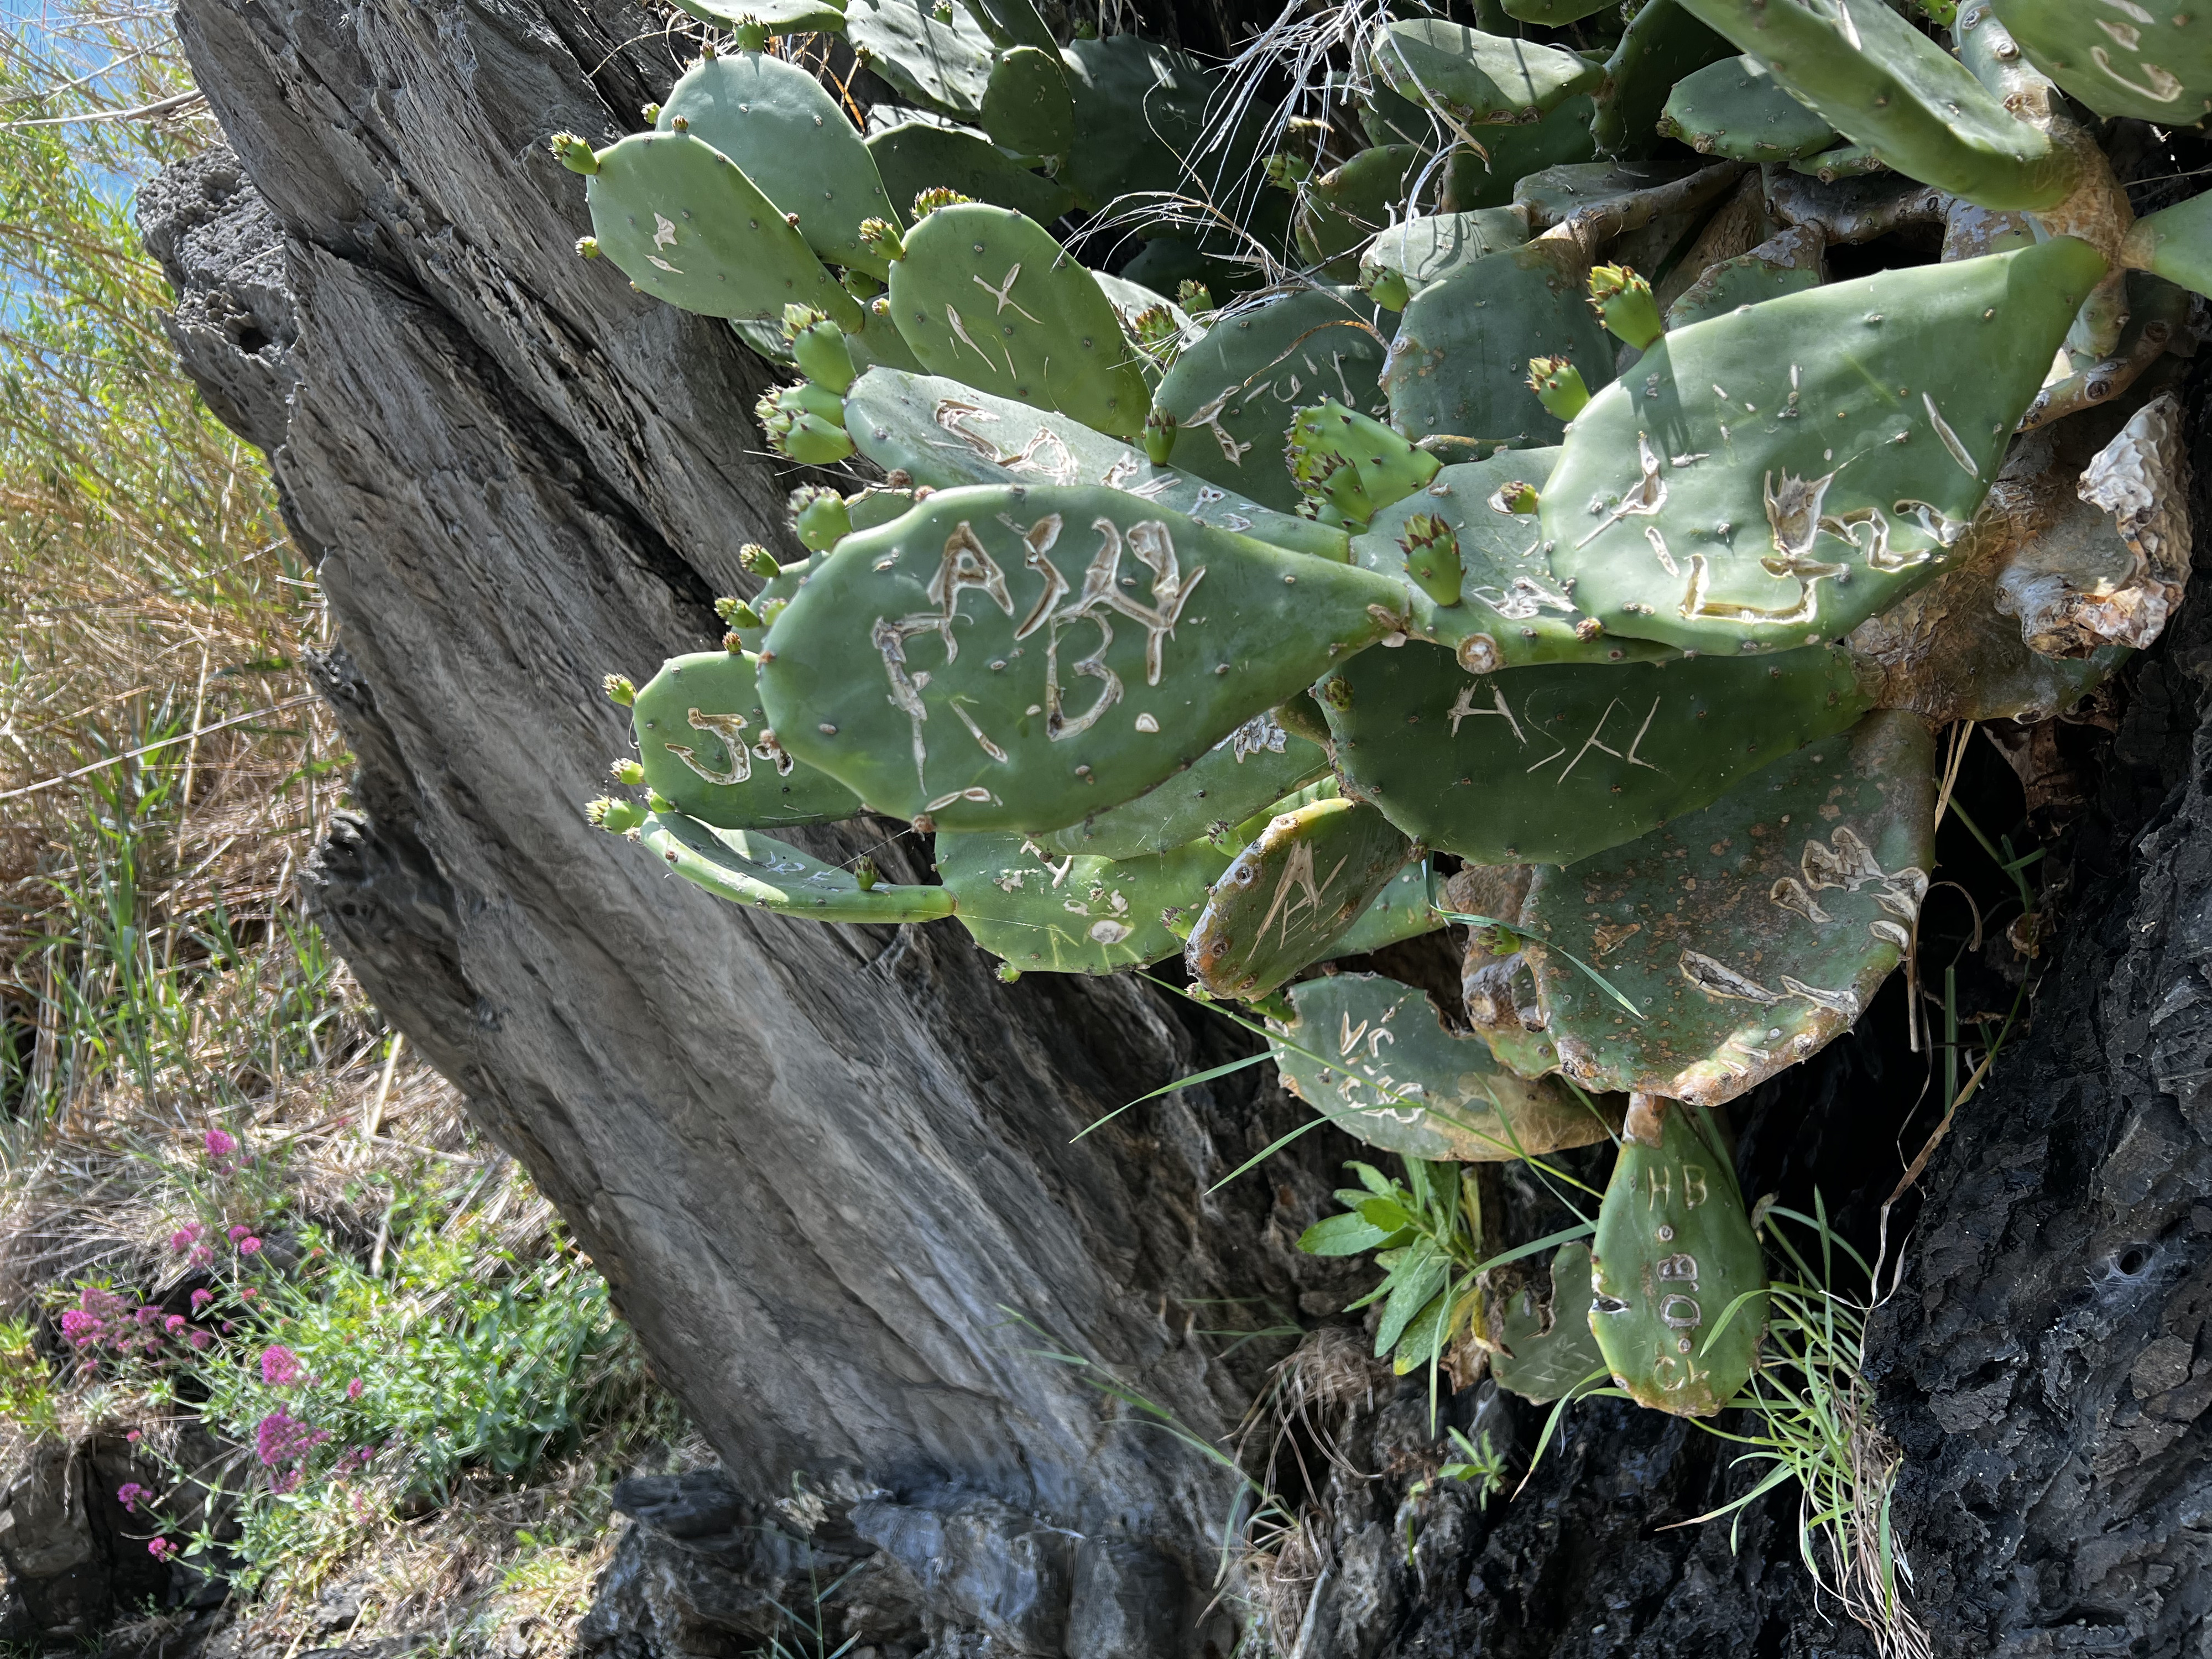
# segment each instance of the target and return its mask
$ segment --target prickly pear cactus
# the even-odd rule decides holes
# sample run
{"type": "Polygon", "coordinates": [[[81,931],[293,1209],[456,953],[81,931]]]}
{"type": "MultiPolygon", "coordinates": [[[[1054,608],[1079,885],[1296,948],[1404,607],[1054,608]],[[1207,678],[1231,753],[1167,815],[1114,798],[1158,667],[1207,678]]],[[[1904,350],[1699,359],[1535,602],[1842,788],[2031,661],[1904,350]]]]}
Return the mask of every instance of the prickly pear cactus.
{"type": "Polygon", "coordinates": [[[652,299],[720,319],[777,368],[751,432],[702,436],[790,461],[788,526],[738,526],[739,587],[645,686],[609,678],[633,744],[589,818],[715,897],[793,920],[963,926],[1006,976],[1139,968],[1264,1021],[1279,1067],[1319,1114],[1408,1160],[1404,1186],[1364,1164],[1357,1213],[1313,1229],[1314,1249],[1382,1251],[1382,1352],[1561,1400],[1601,1369],[1646,1406],[1707,1416],[1739,1395],[1762,1349],[1764,1265],[1730,1166],[1728,1103],[1848,1030],[1909,951],[1935,866],[1937,736],[1948,723],[2056,719],[2161,632],[2188,580],[2188,433],[2177,387],[2212,280],[2212,202],[2142,136],[2212,117],[2212,51],[2185,14],[2051,0],[1909,8],[1880,0],[1482,0],[1469,20],[1425,1],[1265,32],[1227,69],[1126,29],[1102,35],[1023,0],[679,0],[718,35],[634,133],[554,138],[594,233],[579,242],[652,299]],[[1554,1240],[1488,1238],[1477,1179],[1451,1168],[1588,1147],[1607,1190],[1593,1240],[1521,1267],[1554,1240]],[[765,836],[871,812],[933,837],[937,881],[903,886],[765,836]],[[850,48],[889,103],[812,70],[850,48]]]}

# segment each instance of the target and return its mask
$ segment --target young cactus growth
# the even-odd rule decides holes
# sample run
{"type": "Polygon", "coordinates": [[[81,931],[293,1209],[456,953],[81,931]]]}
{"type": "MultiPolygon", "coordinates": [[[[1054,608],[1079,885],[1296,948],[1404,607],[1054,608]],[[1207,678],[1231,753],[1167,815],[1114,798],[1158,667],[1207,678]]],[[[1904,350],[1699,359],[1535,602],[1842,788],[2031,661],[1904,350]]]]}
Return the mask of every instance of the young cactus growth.
{"type": "Polygon", "coordinates": [[[1563,422],[1571,422],[1590,401],[1590,393],[1578,369],[1570,360],[1561,357],[1539,357],[1529,360],[1527,384],[1547,410],[1563,422]]]}
{"type": "Polygon", "coordinates": [[[1356,531],[1364,529],[1372,515],[1429,483],[1441,468],[1438,460],[1381,422],[1331,400],[1300,411],[1291,422],[1285,459],[1303,495],[1302,511],[1356,531]]]}
{"type": "Polygon", "coordinates": [[[816,552],[827,552],[854,528],[844,497],[836,489],[824,486],[803,486],[791,495],[789,507],[794,531],[803,545],[816,552]]]}
{"type": "Polygon", "coordinates": [[[1593,1301],[1590,1249],[1577,1241],[1560,1246],[1549,1267],[1549,1297],[1540,1296],[1534,1283],[1526,1284],[1509,1295],[1498,1332],[1502,1350],[1491,1357],[1492,1373],[1499,1387],[1539,1404],[1559,1400],[1607,1370],[1590,1328],[1589,1310],[1593,1301]]]}
{"type": "Polygon", "coordinates": [[[840,397],[848,390],[857,374],[845,332],[821,313],[810,307],[794,305],[787,307],[782,319],[785,335],[798,368],[811,383],[840,397]]]}
{"type": "Polygon", "coordinates": [[[611,673],[604,677],[602,683],[603,691],[609,700],[618,707],[627,708],[634,703],[636,693],[635,684],[628,677],[611,673]]]}
{"type": "Polygon", "coordinates": [[[1407,574],[1439,607],[1459,605],[1463,571],[1456,534],[1449,524],[1431,514],[1421,513],[1407,517],[1399,538],[1407,574]]]}
{"type": "Polygon", "coordinates": [[[1145,453],[1153,465],[1164,467],[1169,465],[1178,434],[1178,424],[1175,415],[1156,408],[1146,417],[1142,436],[1145,453]]]}
{"type": "Polygon", "coordinates": [[[793,460],[809,465],[831,465],[855,453],[843,423],[843,404],[836,395],[810,383],[782,387],[763,395],[755,410],[771,449],[793,460]]]}
{"type": "Polygon", "coordinates": [[[1616,264],[1602,264],[1593,268],[1589,279],[1590,302],[1598,317],[1613,336],[1639,351],[1646,349],[1664,333],[1664,326],[1649,282],[1632,269],[1616,264]]]}
{"type": "Polygon", "coordinates": [[[641,828],[647,821],[649,815],[646,808],[633,802],[603,797],[589,801],[584,809],[586,823],[616,835],[628,836],[641,828]]]}
{"type": "Polygon", "coordinates": [[[872,881],[864,889],[855,873],[823,863],[797,848],[754,831],[716,829],[659,806],[640,828],[640,839],[678,875],[724,900],[797,918],[819,921],[896,924],[937,920],[953,913],[953,896],[945,886],[897,885],[872,881]]]}

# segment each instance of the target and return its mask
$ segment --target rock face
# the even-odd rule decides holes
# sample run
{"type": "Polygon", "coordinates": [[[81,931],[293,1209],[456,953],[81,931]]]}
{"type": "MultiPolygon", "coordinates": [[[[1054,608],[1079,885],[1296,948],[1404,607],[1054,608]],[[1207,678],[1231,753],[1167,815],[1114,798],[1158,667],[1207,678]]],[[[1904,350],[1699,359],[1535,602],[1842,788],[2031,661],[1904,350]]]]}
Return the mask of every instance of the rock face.
{"type": "MultiPolygon", "coordinates": [[[[762,368],[716,325],[643,300],[604,263],[576,260],[582,191],[544,149],[554,130],[611,138],[678,70],[663,16],[619,0],[182,0],[183,35],[234,148],[181,167],[146,199],[146,232],[179,286],[178,347],[222,415],[271,454],[290,523],[320,568],[339,642],[318,671],[361,762],[355,802],[316,863],[319,909],[361,979],[562,1207],[657,1362],[726,1460],[726,1486],[628,1493],[636,1520],[611,1576],[592,1640],[623,1656],[750,1651],[808,1558],[762,1543],[763,1526],[870,1575],[842,1617],[882,1655],[1226,1653],[1212,1547],[1235,1485],[1215,1463],[1098,1390],[1109,1374],[1207,1440],[1230,1431],[1285,1342],[1206,1334],[1312,1322],[1361,1276],[1294,1252],[1350,1146],[1317,1132],[1215,1194],[1206,1189],[1304,1115],[1249,1072],[1074,1133],[1125,1100],[1235,1052],[1218,1028],[1139,982],[1029,979],[1002,988],[951,924],[900,931],[811,928],[717,905],[581,823],[626,735],[597,683],[718,636],[711,599],[739,589],[738,544],[782,544],[782,478],[756,459],[762,368]]],[[[1898,1512],[1941,1653],[2203,1655],[2210,1644],[2212,1149],[2212,866],[2201,598],[2124,686],[2124,714],[2073,838],[2063,961],[2041,988],[2033,1026],[1937,1157],[1878,1343],[1885,1414],[1911,1458],[1898,1512]]],[[[1807,1595],[1786,1498],[1752,1512],[1735,1555],[1723,1527],[1663,1530],[1742,1489],[1728,1447],[1689,1425],[1600,1403],[1583,1409],[1516,1503],[1438,1485],[1425,1390],[1388,1382],[1334,1424],[1344,1464],[1317,1463],[1305,1496],[1304,1656],[1862,1651],[1807,1595]]],[[[1870,1036],[1765,1089],[1739,1112],[1746,1190],[1886,1192],[1919,1080],[1870,1036]]],[[[910,879],[923,854],[893,826],[856,823],[811,843],[910,879]]],[[[1541,1416],[1492,1419],[1525,1460],[1541,1416]]],[[[1225,40],[1221,13],[1185,33],[1225,40]]]]}

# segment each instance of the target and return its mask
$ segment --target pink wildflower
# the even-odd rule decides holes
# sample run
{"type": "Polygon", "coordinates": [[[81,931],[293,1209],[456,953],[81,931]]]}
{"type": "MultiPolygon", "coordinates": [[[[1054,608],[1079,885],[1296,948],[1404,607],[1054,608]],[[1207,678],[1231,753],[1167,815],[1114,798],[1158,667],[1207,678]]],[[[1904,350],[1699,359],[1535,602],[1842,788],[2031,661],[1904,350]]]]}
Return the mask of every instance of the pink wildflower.
{"type": "Polygon", "coordinates": [[[209,1158],[215,1159],[227,1158],[238,1150],[238,1143],[233,1136],[219,1129],[210,1129],[204,1139],[209,1158]]]}
{"type": "Polygon", "coordinates": [[[210,1345],[213,1340],[210,1334],[204,1331],[193,1331],[188,1340],[191,1347],[198,1352],[204,1352],[210,1345]]]}
{"type": "Polygon", "coordinates": [[[364,1388],[363,1379],[356,1376],[349,1382],[346,1391],[347,1398],[350,1401],[358,1401],[362,1396],[364,1388]]]}
{"type": "Polygon", "coordinates": [[[140,1441],[143,1437],[141,1431],[135,1429],[127,1432],[125,1440],[129,1443],[135,1443],[140,1441]]]}
{"type": "Polygon", "coordinates": [[[170,1243],[172,1249],[180,1253],[187,1249],[199,1240],[204,1231],[202,1224],[193,1223],[180,1228],[172,1234],[170,1243]]]}
{"type": "Polygon", "coordinates": [[[252,1229],[243,1224],[234,1224],[227,1230],[226,1236],[232,1243],[235,1243],[250,1234],[252,1229]]]}
{"type": "Polygon", "coordinates": [[[233,1321],[225,1320],[222,1322],[220,1328],[222,1334],[228,1335],[233,1333],[235,1328],[233,1321]]]}
{"type": "Polygon", "coordinates": [[[274,1387],[288,1386],[300,1382],[305,1375],[304,1369],[295,1354],[285,1346],[272,1344],[264,1349],[260,1357],[260,1368],[264,1384],[274,1387]]]}
{"type": "Polygon", "coordinates": [[[201,1288],[191,1292],[191,1302],[193,1311],[197,1314],[204,1309],[214,1298],[214,1291],[205,1288],[201,1288]]]}
{"type": "Polygon", "coordinates": [[[252,1301],[257,1298],[258,1292],[256,1289],[249,1288],[242,1290],[240,1293],[242,1301],[252,1301]]]}
{"type": "Polygon", "coordinates": [[[262,1249],[262,1241],[257,1237],[247,1237],[238,1243],[239,1252],[242,1255],[250,1255],[256,1254],[262,1249]]]}
{"type": "Polygon", "coordinates": [[[206,1245],[200,1245],[194,1248],[191,1254],[191,1261],[194,1266],[204,1267],[210,1265],[215,1257],[212,1247],[206,1245]]]}
{"type": "Polygon", "coordinates": [[[177,1546],[167,1537],[156,1537],[149,1543],[149,1552],[158,1560],[169,1560],[174,1559],[179,1553],[177,1546]]]}
{"type": "Polygon", "coordinates": [[[173,1335],[185,1328],[189,1322],[183,1315],[169,1315],[163,1321],[164,1329],[173,1335]]]}
{"type": "Polygon", "coordinates": [[[313,1448],[331,1437],[328,1431],[316,1430],[279,1408],[264,1417],[258,1426],[256,1435],[256,1456],[264,1466],[271,1468],[303,1459],[313,1448]]]}
{"type": "Polygon", "coordinates": [[[135,1513],[136,1504],[140,1500],[149,1498],[153,1495],[150,1489],[137,1482],[127,1482],[118,1489],[117,1498],[127,1512],[135,1513]]]}
{"type": "Polygon", "coordinates": [[[81,1349],[97,1342],[106,1331],[104,1322],[95,1315],[80,1309],[68,1309],[62,1313],[60,1323],[64,1339],[81,1349]]]}

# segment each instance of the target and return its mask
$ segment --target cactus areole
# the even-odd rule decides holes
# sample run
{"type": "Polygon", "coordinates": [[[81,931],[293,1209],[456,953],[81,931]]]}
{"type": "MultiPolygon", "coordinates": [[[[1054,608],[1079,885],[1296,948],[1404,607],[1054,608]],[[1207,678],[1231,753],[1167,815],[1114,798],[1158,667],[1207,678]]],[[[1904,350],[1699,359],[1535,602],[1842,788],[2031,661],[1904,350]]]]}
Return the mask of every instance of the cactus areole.
{"type": "Polygon", "coordinates": [[[691,70],[641,131],[604,145],[557,137],[597,256],[659,301],[719,317],[795,378],[761,400],[765,441],[796,465],[789,560],[744,548],[723,638],[608,678],[635,738],[592,818],[719,898],[796,921],[962,924],[1003,972],[1121,972],[1181,957],[1194,993],[1262,1021],[1288,1085],[1330,1122],[1431,1170],[1580,1153],[1613,1159],[1594,1224],[1493,1292],[1439,1292],[1410,1328],[1538,1401],[1603,1379],[1655,1410],[1709,1416],[1739,1401],[1762,1364],[1767,1256],[1734,1173],[1729,1103],[1847,1031],[1914,948],[1934,866],[1944,720],[2049,720],[2156,636],[2181,598],[2190,542],[2175,355],[2193,348],[2191,292],[2212,294],[2212,214],[2182,191],[2138,222],[2093,120],[2191,125],[2212,116],[2212,25],[2130,6],[1979,0],[1940,27],[1878,0],[1655,0],[1640,9],[1542,0],[1474,9],[1502,33],[1401,4],[1333,49],[1327,118],[1262,120],[1224,72],[1125,36],[1061,42],[1024,0],[954,9],[860,0],[726,17],[738,46],[691,70]],[[939,883],[899,887],[770,837],[867,811],[933,836],[939,883]],[[840,33],[901,100],[858,128],[851,100],[803,69],[798,30],[840,33]],[[1432,933],[1466,950],[1463,1009],[1377,970],[1376,948],[1432,933]]]}

